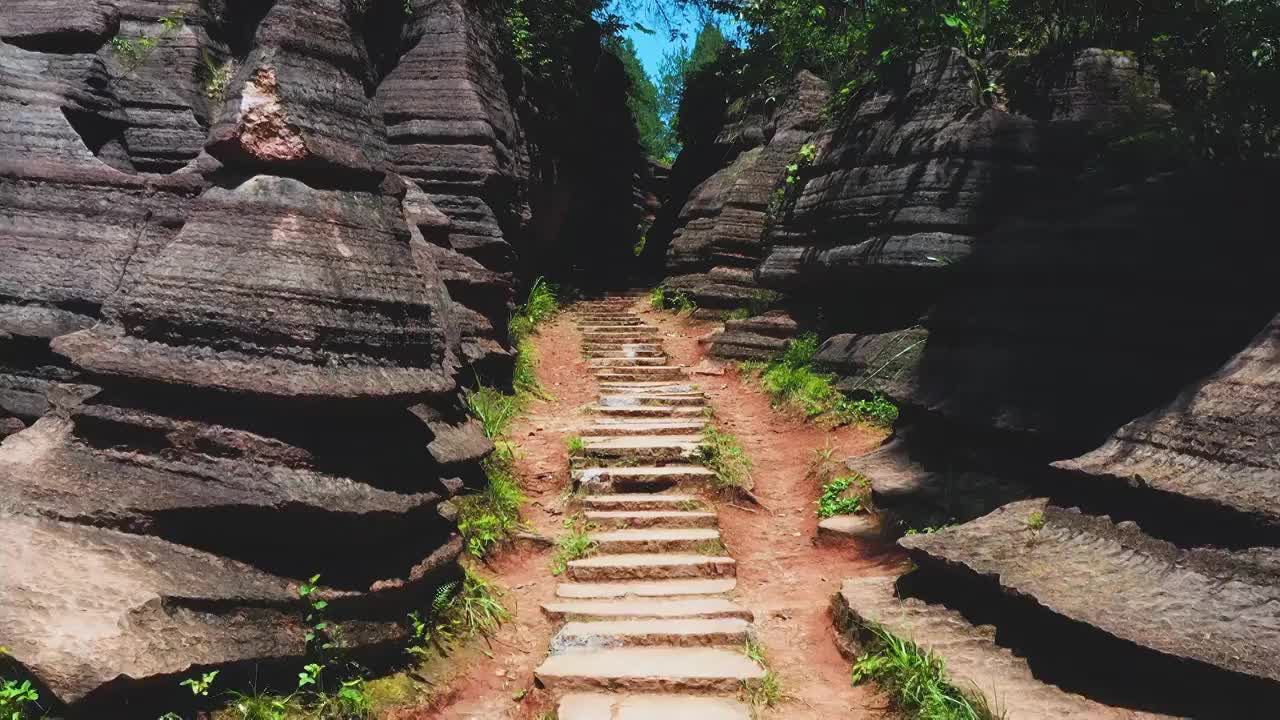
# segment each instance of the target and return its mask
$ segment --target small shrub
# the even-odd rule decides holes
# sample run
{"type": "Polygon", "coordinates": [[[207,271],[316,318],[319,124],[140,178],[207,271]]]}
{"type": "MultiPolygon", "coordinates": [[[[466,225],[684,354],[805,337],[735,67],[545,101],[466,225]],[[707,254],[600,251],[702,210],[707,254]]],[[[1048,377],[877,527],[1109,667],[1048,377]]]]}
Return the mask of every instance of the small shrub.
{"type": "Polygon", "coordinates": [[[182,11],[175,11],[169,15],[159,18],[158,22],[162,29],[158,36],[143,35],[135,38],[127,38],[123,36],[115,36],[110,42],[113,52],[121,66],[128,72],[132,72],[144,64],[161,41],[176,33],[183,26],[184,20],[182,11]]]}
{"type": "Polygon", "coordinates": [[[590,537],[590,532],[593,528],[579,516],[565,519],[563,526],[567,532],[559,538],[551,560],[551,573],[557,577],[565,572],[570,561],[590,556],[596,552],[597,544],[590,537]]]}
{"type": "Polygon", "coordinates": [[[652,309],[661,311],[666,309],[666,292],[664,288],[660,286],[652,289],[649,294],[649,304],[652,309]]]}
{"type": "Polygon", "coordinates": [[[210,55],[207,50],[202,49],[200,73],[206,96],[215,104],[220,102],[225,98],[228,87],[236,69],[234,60],[229,59],[220,63],[210,55]]]}
{"type": "Polygon", "coordinates": [[[671,308],[675,313],[685,315],[692,314],[697,308],[696,304],[684,291],[677,291],[669,300],[671,308]]]}
{"type": "Polygon", "coordinates": [[[1029,530],[1037,531],[1043,528],[1046,522],[1045,512],[1038,510],[1030,513],[1026,520],[1026,525],[1029,530]]]}
{"type": "Polygon", "coordinates": [[[995,712],[980,695],[972,696],[961,691],[947,680],[943,661],[932,653],[923,650],[912,642],[899,638],[881,627],[872,626],[867,628],[872,639],[865,645],[866,651],[855,663],[852,670],[852,680],[855,685],[868,681],[876,681],[889,695],[892,703],[909,717],[931,720],[997,720],[1001,715],[995,712]]]}
{"type": "Polygon", "coordinates": [[[713,426],[708,426],[703,431],[702,440],[698,448],[698,458],[704,465],[715,473],[715,478],[712,484],[716,489],[725,490],[738,488],[750,489],[752,462],[734,435],[722,432],[713,426]]]}
{"type": "Polygon", "coordinates": [[[30,680],[19,681],[7,679],[0,679],[0,719],[7,720],[26,720],[33,719],[39,716],[39,693],[32,685],[30,680]]]}
{"type": "Polygon", "coordinates": [[[821,518],[827,518],[838,515],[854,514],[864,509],[864,499],[859,495],[849,496],[845,494],[857,483],[858,478],[854,476],[843,476],[835,478],[823,485],[821,494],[818,501],[817,515],[821,518]]]}

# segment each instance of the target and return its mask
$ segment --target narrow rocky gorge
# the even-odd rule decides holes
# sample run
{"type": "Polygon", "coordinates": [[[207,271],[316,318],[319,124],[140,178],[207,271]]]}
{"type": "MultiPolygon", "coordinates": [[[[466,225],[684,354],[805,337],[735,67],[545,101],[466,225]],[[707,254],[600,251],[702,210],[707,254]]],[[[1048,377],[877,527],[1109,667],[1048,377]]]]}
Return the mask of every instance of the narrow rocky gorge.
{"type": "Polygon", "coordinates": [[[633,310],[637,298],[624,296],[574,305],[586,353],[601,389],[592,424],[582,429],[580,450],[571,455],[573,491],[597,554],[567,562],[566,581],[556,587],[556,601],[543,605],[543,611],[561,622],[545,662],[535,670],[538,681],[557,695],[560,720],[586,720],[666,717],[711,720],[738,720],[751,717],[750,708],[738,699],[744,688],[763,679],[766,670],[744,651],[753,642],[752,611],[732,601],[737,566],[721,541],[713,499],[706,493],[716,474],[696,461],[709,410],[703,392],[687,382],[687,369],[668,364],[658,328],[645,324],[633,310]]]}

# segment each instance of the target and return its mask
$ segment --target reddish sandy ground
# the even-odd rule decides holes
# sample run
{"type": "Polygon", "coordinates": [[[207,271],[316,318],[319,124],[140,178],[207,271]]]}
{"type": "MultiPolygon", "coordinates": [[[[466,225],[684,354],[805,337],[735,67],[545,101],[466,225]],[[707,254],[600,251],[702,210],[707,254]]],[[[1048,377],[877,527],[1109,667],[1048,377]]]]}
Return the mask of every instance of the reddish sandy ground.
{"type": "MultiPolygon", "coordinates": [[[[870,688],[850,686],[848,663],[837,653],[827,607],[842,578],[872,574],[893,574],[900,557],[847,547],[815,547],[817,485],[806,476],[814,451],[831,445],[836,459],[866,453],[883,441],[883,432],[854,426],[829,431],[775,411],[762,394],[739,378],[732,366],[712,363],[698,339],[717,327],[715,323],[691,321],[645,310],[648,320],[664,329],[664,344],[673,364],[696,368],[691,380],[703,388],[716,412],[715,424],[737,436],[755,464],[754,491],[764,507],[719,502],[723,538],[738,563],[738,587],[733,597],[752,610],[770,665],[779,675],[788,700],[762,715],[766,718],[801,720],[821,718],[877,718],[885,715],[885,702],[870,688]]],[[[516,618],[489,641],[487,651],[464,653],[457,661],[465,665],[446,688],[439,688],[432,708],[395,713],[397,719],[535,720],[552,705],[546,694],[533,686],[533,670],[544,659],[553,628],[538,607],[553,596],[558,579],[548,572],[550,551],[524,541],[490,563],[498,583],[507,588],[506,601],[516,618]]],[[[514,426],[512,438],[519,446],[518,469],[529,500],[525,518],[534,531],[552,538],[558,533],[564,509],[561,500],[568,483],[568,461],[564,438],[577,432],[589,419],[582,409],[598,395],[592,375],[579,351],[579,338],[570,316],[563,315],[538,334],[539,378],[553,399],[535,402],[528,415],[514,426]]]]}

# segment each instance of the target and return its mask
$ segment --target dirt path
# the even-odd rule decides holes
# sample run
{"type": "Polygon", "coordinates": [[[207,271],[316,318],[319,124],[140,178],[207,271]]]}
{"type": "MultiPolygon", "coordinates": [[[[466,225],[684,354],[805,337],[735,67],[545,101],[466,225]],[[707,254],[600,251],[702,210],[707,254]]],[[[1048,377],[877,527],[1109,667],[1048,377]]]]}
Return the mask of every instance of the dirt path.
{"type": "MultiPolygon", "coordinates": [[[[850,687],[848,663],[837,654],[826,606],[842,578],[858,575],[891,575],[897,556],[869,556],[854,549],[814,547],[816,486],[805,475],[814,450],[832,446],[838,458],[866,452],[882,440],[879,432],[854,427],[831,432],[781,415],[756,391],[740,381],[735,371],[711,368],[697,339],[716,326],[711,323],[695,323],[666,314],[645,312],[644,322],[661,327],[662,341],[671,363],[695,368],[688,380],[704,392],[716,412],[715,425],[736,435],[755,463],[755,491],[765,508],[719,503],[722,539],[738,562],[738,584],[733,599],[753,611],[758,635],[789,699],[762,716],[772,718],[880,717],[884,703],[871,689],[850,687]]],[[[399,714],[397,718],[467,718],[537,720],[554,707],[547,692],[534,688],[533,672],[544,659],[556,625],[545,617],[539,606],[555,599],[557,580],[548,570],[550,551],[523,543],[494,560],[491,568],[508,591],[507,602],[516,617],[490,643],[491,658],[474,652],[458,660],[466,665],[432,709],[399,714]]],[[[540,379],[553,398],[533,404],[527,417],[515,425],[512,437],[520,446],[518,468],[530,502],[525,516],[534,530],[552,538],[560,533],[565,510],[563,494],[568,483],[566,440],[592,420],[585,410],[599,392],[593,372],[581,355],[580,335],[567,312],[537,335],[540,379]]]]}

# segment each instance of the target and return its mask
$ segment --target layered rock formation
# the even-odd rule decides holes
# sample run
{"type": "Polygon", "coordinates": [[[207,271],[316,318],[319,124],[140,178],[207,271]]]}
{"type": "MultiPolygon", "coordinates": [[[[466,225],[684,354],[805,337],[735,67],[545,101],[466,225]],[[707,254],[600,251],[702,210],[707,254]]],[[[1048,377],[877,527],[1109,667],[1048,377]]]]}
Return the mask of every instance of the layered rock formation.
{"type": "MultiPolygon", "coordinates": [[[[1103,702],[1139,711],[1208,717],[1233,716],[1276,702],[1280,688],[1265,659],[1276,653],[1275,579],[1277,448],[1275,286],[1260,268],[1275,263],[1277,249],[1265,241],[1264,189],[1276,180],[1276,167],[1227,168],[1173,160],[1159,130],[1169,110],[1129,56],[1096,49],[1058,58],[986,59],[1003,73],[1007,96],[998,107],[975,106],[968,63],[957,51],[929,52],[852,97],[848,110],[816,133],[817,157],[780,222],[770,225],[752,280],[781,294],[786,311],[729,323],[712,347],[722,357],[760,357],[781,348],[789,334],[815,330],[826,340],[816,357],[852,393],[884,393],[902,409],[892,442],[847,465],[868,478],[887,533],[957,524],[955,528],[902,539],[920,568],[897,583],[903,606],[877,592],[845,594],[872,604],[851,614],[894,619],[927,633],[955,622],[956,611],[975,624],[994,623],[996,635],[964,634],[991,647],[974,657],[1024,656],[1034,676],[1103,702]],[[1080,666],[1085,658],[1107,657],[1096,673],[1080,666]],[[1208,637],[1171,631],[1190,624],[1208,637]]],[[[921,639],[946,655],[950,640],[927,634],[921,639]]]]}
{"type": "Polygon", "coordinates": [[[762,97],[739,101],[727,107],[724,126],[707,148],[695,148],[691,152],[720,158],[721,168],[694,187],[678,212],[670,240],[667,244],[666,287],[687,293],[703,310],[725,311],[760,303],[765,294],[754,280],[754,270],[763,256],[765,230],[777,208],[770,207],[787,165],[795,161],[797,152],[818,127],[821,110],[828,96],[827,84],[807,71],[799,73],[781,94],[784,100],[775,104],[762,97]]]}
{"type": "MultiPolygon", "coordinates": [[[[516,248],[529,245],[537,215],[526,199],[548,181],[531,168],[529,138],[514,108],[535,101],[512,89],[520,69],[503,58],[500,8],[484,2],[365,3],[352,0],[277,0],[271,3],[105,0],[63,9],[39,0],[17,0],[0,7],[0,431],[9,436],[0,448],[0,640],[54,708],[83,718],[151,713],[193,672],[218,667],[228,687],[294,674],[307,652],[300,585],[315,573],[350,652],[367,659],[403,640],[405,613],[429,604],[433,588],[456,574],[461,542],[443,502],[484,482],[480,462],[493,447],[462,407],[459,390],[477,377],[508,383],[511,353],[506,329],[517,273],[516,248]]],[[[607,171],[627,178],[620,202],[631,208],[635,159],[607,171]]],[[[626,108],[622,98],[580,97],[584,119],[594,102],[626,108]]]]}

